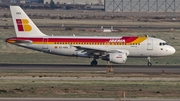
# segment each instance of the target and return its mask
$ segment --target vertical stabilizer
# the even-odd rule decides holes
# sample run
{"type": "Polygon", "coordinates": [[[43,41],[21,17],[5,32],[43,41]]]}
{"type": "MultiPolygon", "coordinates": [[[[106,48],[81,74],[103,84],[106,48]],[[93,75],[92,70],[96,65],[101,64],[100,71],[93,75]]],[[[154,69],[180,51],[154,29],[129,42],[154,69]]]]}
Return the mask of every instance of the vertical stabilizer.
{"type": "Polygon", "coordinates": [[[11,13],[12,17],[15,30],[17,38],[18,37],[37,37],[46,36],[46,35],[42,33],[32,21],[22,9],[18,6],[10,6],[11,13]]]}

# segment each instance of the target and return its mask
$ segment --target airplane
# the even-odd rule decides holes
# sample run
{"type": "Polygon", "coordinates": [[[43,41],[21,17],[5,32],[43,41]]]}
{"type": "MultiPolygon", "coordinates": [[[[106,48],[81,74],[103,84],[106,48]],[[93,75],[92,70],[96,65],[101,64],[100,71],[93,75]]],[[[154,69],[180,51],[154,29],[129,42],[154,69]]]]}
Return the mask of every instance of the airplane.
{"type": "Polygon", "coordinates": [[[127,57],[144,57],[148,58],[147,66],[152,66],[152,64],[150,60],[151,57],[159,57],[171,55],[175,53],[175,48],[167,44],[167,42],[161,39],[152,37],[144,36],[111,36],[104,37],[96,36],[49,36],[42,33],[32,21],[22,9],[21,7],[17,6],[10,6],[11,13],[15,30],[16,36],[14,37],[8,38],[7,37],[6,42],[19,46],[26,48],[43,52],[51,54],[66,56],[82,57],[89,58],[93,58],[92,63],[91,61],[91,66],[95,66],[98,64],[97,59],[101,59],[112,63],[121,64],[125,63],[127,59],[127,57]]]}

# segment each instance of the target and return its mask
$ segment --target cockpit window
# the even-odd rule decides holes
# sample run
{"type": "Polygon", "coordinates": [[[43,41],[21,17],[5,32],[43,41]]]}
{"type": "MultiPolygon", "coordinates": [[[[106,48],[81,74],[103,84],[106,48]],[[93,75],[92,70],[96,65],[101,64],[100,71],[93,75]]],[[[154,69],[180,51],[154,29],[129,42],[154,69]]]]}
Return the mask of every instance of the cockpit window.
{"type": "Polygon", "coordinates": [[[167,43],[163,42],[159,43],[160,46],[169,45],[167,43]]]}

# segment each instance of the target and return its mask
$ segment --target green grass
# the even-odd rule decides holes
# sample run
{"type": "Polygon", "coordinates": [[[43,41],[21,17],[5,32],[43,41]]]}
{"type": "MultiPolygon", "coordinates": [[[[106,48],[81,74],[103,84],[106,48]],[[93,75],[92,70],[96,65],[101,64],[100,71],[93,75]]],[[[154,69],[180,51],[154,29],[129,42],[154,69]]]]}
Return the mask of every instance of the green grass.
{"type": "Polygon", "coordinates": [[[31,70],[0,70],[0,97],[44,97],[51,98],[49,97],[60,98],[116,98],[121,98],[121,92],[126,92],[126,97],[130,98],[135,97],[149,97],[176,98],[180,98],[180,88],[179,75],[177,74],[160,75],[158,74],[122,74],[107,74],[103,72],[69,72],[53,70],[35,70],[37,71],[31,70]],[[102,80],[96,79],[99,77],[103,78],[102,80]],[[92,80],[85,79],[87,78],[92,80]]]}
{"type": "Polygon", "coordinates": [[[126,97],[156,97],[171,98],[175,98],[173,97],[179,98],[180,84],[179,82],[159,81],[132,81],[134,80],[126,81],[118,81],[114,80],[108,81],[90,81],[82,80],[84,81],[79,81],[57,80],[58,81],[50,80],[44,80],[39,79],[37,80],[1,80],[0,83],[0,90],[2,90],[2,92],[0,92],[0,97],[54,97],[75,98],[100,98],[104,97],[109,98],[116,98],[121,97],[121,93],[122,91],[126,92],[126,97]]]}

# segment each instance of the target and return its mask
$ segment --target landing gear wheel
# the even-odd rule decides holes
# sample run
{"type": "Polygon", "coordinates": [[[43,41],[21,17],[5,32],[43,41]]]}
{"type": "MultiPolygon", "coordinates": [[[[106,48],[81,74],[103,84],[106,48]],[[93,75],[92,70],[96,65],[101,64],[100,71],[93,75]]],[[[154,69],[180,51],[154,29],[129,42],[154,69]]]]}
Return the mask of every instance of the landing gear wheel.
{"type": "Polygon", "coordinates": [[[153,63],[149,62],[148,61],[147,66],[152,66],[152,64],[153,63]]]}
{"type": "Polygon", "coordinates": [[[150,57],[147,58],[148,61],[147,66],[150,66],[148,67],[152,66],[152,63],[150,61],[150,57]]]}
{"type": "Polygon", "coordinates": [[[97,63],[97,61],[92,61],[91,64],[91,66],[97,66],[98,61],[97,63]]]}

